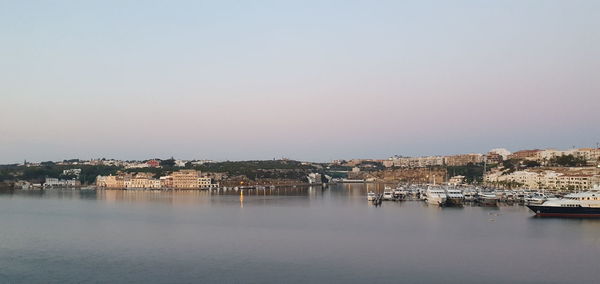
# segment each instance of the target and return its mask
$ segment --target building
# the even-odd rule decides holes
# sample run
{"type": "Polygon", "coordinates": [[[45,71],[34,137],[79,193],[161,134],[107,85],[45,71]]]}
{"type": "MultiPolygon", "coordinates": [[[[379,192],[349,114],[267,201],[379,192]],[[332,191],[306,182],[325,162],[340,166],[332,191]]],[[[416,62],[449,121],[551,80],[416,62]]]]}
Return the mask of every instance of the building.
{"type": "Polygon", "coordinates": [[[486,154],[485,159],[486,157],[486,162],[490,164],[498,164],[502,162],[504,158],[503,157],[503,156],[497,153],[493,152],[490,152],[486,154]]]}
{"type": "Polygon", "coordinates": [[[462,154],[460,155],[446,156],[445,159],[445,164],[448,166],[462,166],[470,164],[475,164],[482,163],[484,162],[482,154],[462,154]]]}
{"type": "Polygon", "coordinates": [[[579,156],[587,160],[588,165],[600,165],[600,148],[580,148],[575,151],[575,155],[579,156]]]}
{"type": "Polygon", "coordinates": [[[196,170],[181,170],[172,173],[171,175],[173,182],[173,188],[182,189],[199,189],[198,179],[200,178],[200,172],[196,170]]]}
{"type": "Polygon", "coordinates": [[[63,180],[64,179],[52,178],[46,178],[44,183],[43,186],[44,188],[53,187],[76,187],[81,185],[80,181],[75,179],[63,180]]]}
{"type": "Polygon", "coordinates": [[[390,160],[392,160],[393,166],[407,168],[414,168],[434,166],[440,166],[444,165],[444,157],[440,156],[429,156],[425,157],[395,157],[390,160]]]}
{"type": "Polygon", "coordinates": [[[535,150],[523,150],[515,152],[508,157],[509,159],[526,160],[535,160],[539,159],[539,154],[537,154],[543,150],[537,149],[533,149],[535,150]]]}
{"type": "Polygon", "coordinates": [[[146,162],[147,166],[152,168],[156,168],[160,167],[160,162],[156,160],[150,160],[146,162]]]}
{"type": "Polygon", "coordinates": [[[450,178],[448,182],[449,185],[454,185],[454,186],[463,184],[465,180],[465,176],[459,175],[458,175],[450,178]]]}
{"type": "Polygon", "coordinates": [[[163,176],[159,178],[160,183],[162,188],[173,188],[173,180],[172,176],[163,176]]]}
{"type": "Polygon", "coordinates": [[[502,172],[496,172],[487,174],[484,179],[487,183],[498,184],[516,183],[520,186],[532,189],[568,190],[583,190],[590,189],[595,185],[600,184],[600,175],[593,174],[589,171],[574,169],[570,169],[563,172],[558,172],[554,170],[531,171],[527,170],[514,172],[509,174],[502,174],[502,172]]]}
{"type": "Polygon", "coordinates": [[[141,189],[156,189],[161,188],[161,184],[159,179],[154,179],[152,173],[137,173],[131,178],[124,180],[124,188],[141,189]]]}
{"type": "Polygon", "coordinates": [[[124,188],[125,186],[125,181],[131,179],[131,175],[118,175],[116,176],[110,175],[108,176],[97,176],[96,181],[96,186],[100,187],[111,188],[124,188]]]}
{"type": "Polygon", "coordinates": [[[510,151],[504,148],[496,148],[491,150],[490,149],[489,153],[494,153],[498,154],[503,157],[501,158],[506,161],[511,153],[510,151]]]}
{"type": "Polygon", "coordinates": [[[198,179],[198,187],[201,189],[209,189],[218,187],[219,185],[218,183],[214,183],[211,177],[201,177],[199,178],[198,179]]]}

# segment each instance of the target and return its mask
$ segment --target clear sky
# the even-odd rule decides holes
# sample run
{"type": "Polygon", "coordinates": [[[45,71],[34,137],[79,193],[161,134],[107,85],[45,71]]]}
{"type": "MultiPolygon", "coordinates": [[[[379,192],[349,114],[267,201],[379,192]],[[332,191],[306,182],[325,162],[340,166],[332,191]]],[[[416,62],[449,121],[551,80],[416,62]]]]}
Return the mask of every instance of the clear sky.
{"type": "Polygon", "coordinates": [[[484,152],[500,146],[511,149],[594,146],[600,139],[600,1],[305,1],[0,1],[0,163],[106,157],[124,159],[165,158],[235,160],[283,157],[320,161],[341,158],[384,158],[394,155],[421,155],[484,152]]]}

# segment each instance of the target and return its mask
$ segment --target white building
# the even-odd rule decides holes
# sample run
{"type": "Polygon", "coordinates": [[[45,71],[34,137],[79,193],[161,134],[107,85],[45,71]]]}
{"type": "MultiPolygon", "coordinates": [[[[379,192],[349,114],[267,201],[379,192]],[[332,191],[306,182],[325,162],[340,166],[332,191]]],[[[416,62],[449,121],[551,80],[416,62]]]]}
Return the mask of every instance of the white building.
{"type": "Polygon", "coordinates": [[[75,187],[80,185],[80,184],[79,180],[74,179],[68,180],[64,180],[56,178],[46,178],[43,187],[75,187]]]}
{"type": "Polygon", "coordinates": [[[552,170],[547,170],[540,172],[526,171],[516,171],[512,173],[503,175],[502,172],[497,172],[486,174],[484,180],[488,183],[516,182],[527,188],[536,189],[576,190],[583,190],[592,188],[595,184],[600,184],[600,175],[585,174],[579,173],[559,173],[552,170]]]}

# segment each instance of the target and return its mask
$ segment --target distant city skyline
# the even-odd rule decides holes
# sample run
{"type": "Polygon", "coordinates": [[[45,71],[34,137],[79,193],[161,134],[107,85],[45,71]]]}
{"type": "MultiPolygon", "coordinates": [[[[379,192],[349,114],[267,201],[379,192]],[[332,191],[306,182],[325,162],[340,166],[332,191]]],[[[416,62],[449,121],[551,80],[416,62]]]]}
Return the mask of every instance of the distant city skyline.
{"type": "MultiPolygon", "coordinates": [[[[511,150],[501,147],[494,148],[484,151],[476,152],[476,151],[460,153],[432,154],[411,155],[401,154],[392,154],[385,157],[362,157],[340,158],[335,158],[327,160],[319,159],[311,160],[282,156],[267,158],[239,159],[215,159],[192,157],[194,158],[169,156],[162,157],[156,156],[152,156],[136,158],[129,158],[109,157],[105,156],[101,157],[84,158],[80,157],[63,158],[46,160],[29,160],[25,159],[14,163],[21,163],[25,162],[29,163],[52,162],[58,162],[74,160],[88,161],[106,159],[106,160],[127,161],[142,161],[165,160],[173,159],[177,161],[213,161],[217,162],[226,161],[268,160],[279,160],[286,159],[307,162],[328,162],[346,160],[344,161],[357,160],[367,160],[371,159],[376,160],[387,160],[394,159],[398,157],[417,158],[439,157],[460,156],[467,156],[472,154],[483,155],[491,153],[502,154],[502,156],[507,149],[509,153],[522,152],[531,152],[534,150],[538,150],[543,151],[547,150],[557,155],[556,152],[562,153],[569,152],[573,150],[584,149],[600,149],[598,142],[596,145],[588,147],[584,146],[580,147],[573,146],[569,148],[538,148],[516,149],[511,150]]],[[[8,164],[12,163],[4,163],[8,164]]]]}
{"type": "Polygon", "coordinates": [[[394,155],[420,156],[486,152],[496,147],[510,150],[583,147],[595,147],[600,140],[600,81],[597,74],[600,69],[600,1],[377,1],[273,1],[247,2],[225,1],[180,1],[158,2],[126,1],[54,1],[50,2],[6,1],[0,3],[0,55],[0,164],[80,158],[146,159],[175,157],[185,159],[248,160],[280,157],[308,161],[329,161],[335,159],[370,158],[384,159],[394,155]]]}

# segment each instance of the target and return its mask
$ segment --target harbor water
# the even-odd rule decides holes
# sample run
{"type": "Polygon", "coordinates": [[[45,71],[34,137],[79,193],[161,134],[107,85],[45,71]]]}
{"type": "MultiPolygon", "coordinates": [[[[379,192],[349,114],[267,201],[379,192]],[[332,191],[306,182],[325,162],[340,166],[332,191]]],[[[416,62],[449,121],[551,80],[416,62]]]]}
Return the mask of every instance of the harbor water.
{"type": "Polygon", "coordinates": [[[89,190],[8,191],[0,193],[0,283],[210,283],[443,283],[595,283],[600,265],[600,220],[587,219],[536,218],[525,206],[501,204],[497,207],[466,206],[459,208],[430,206],[420,201],[383,202],[378,208],[367,202],[366,195],[369,190],[380,190],[381,185],[339,184],[325,188],[313,187],[234,191],[151,191],[89,190]]]}

